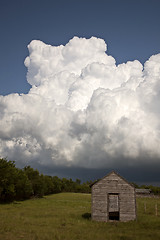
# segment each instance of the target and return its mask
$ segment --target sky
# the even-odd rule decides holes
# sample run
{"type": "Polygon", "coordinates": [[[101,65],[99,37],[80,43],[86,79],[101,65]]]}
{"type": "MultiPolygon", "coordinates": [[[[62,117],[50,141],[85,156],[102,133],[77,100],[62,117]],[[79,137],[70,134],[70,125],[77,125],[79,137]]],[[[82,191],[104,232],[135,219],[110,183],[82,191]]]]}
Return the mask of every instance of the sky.
{"type": "Polygon", "coordinates": [[[0,156],[15,161],[18,167],[30,165],[46,174],[70,178],[79,178],[83,180],[101,178],[111,170],[115,170],[131,181],[139,182],[160,183],[160,123],[159,118],[160,110],[159,106],[160,94],[160,17],[159,13],[160,1],[156,0],[62,0],[29,1],[18,0],[12,1],[6,0],[0,2],[0,51],[1,55],[0,62],[0,156]]]}

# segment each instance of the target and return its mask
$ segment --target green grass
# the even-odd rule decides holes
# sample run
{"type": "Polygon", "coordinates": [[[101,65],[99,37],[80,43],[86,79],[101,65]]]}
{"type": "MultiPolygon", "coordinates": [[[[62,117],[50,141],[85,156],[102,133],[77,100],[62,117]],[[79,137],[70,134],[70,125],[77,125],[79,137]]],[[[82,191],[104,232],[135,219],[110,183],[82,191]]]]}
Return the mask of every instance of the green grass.
{"type": "Polygon", "coordinates": [[[78,240],[120,240],[147,240],[151,239],[156,240],[160,240],[160,199],[137,199],[137,212],[138,217],[136,221],[124,223],[118,222],[107,223],[99,222],[94,222],[89,219],[82,217],[83,214],[91,212],[91,198],[90,194],[61,193],[45,197],[41,199],[33,199],[21,202],[16,202],[9,204],[0,205],[0,240],[19,240],[23,239],[28,240],[78,240]],[[155,203],[158,203],[158,216],[155,215],[155,203]],[[145,204],[146,206],[146,213],[145,210],[145,204]]]}

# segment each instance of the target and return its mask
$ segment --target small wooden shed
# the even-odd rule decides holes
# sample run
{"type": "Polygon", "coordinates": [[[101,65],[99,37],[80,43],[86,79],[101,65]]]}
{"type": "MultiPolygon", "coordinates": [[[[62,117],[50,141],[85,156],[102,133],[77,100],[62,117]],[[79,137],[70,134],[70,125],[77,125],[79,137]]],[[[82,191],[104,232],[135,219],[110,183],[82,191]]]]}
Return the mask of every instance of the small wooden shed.
{"type": "Polygon", "coordinates": [[[100,180],[91,185],[92,191],[92,220],[98,221],[102,221],[106,222],[111,221],[115,221],[113,220],[124,222],[134,220],[136,219],[136,201],[135,188],[122,177],[114,171],[113,171],[100,180]]]}

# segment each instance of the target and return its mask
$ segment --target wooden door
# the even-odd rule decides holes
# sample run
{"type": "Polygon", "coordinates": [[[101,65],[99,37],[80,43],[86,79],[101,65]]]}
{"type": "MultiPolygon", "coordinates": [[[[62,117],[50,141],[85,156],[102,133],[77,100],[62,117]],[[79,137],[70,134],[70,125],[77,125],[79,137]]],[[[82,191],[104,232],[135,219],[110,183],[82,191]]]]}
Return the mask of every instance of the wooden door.
{"type": "Polygon", "coordinates": [[[114,193],[108,195],[108,216],[109,220],[119,220],[119,198],[118,194],[112,194],[114,193]]]}
{"type": "Polygon", "coordinates": [[[109,209],[108,207],[109,211],[110,212],[115,212],[119,211],[119,205],[118,194],[109,194],[109,209]]]}

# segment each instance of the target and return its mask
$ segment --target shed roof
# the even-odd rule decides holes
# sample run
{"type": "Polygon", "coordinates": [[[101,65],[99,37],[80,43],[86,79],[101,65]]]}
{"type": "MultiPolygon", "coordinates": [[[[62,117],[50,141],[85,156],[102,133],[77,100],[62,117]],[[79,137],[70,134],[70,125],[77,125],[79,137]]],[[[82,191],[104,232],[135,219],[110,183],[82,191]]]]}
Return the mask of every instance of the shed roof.
{"type": "Polygon", "coordinates": [[[118,173],[113,170],[114,171],[112,171],[102,178],[93,182],[90,186],[91,187],[96,184],[100,181],[109,176],[112,174],[115,174],[129,185],[133,188],[135,187],[124,178],[118,174],[118,173]]]}
{"type": "Polygon", "coordinates": [[[136,189],[136,193],[139,194],[150,194],[151,193],[151,189],[136,189]]]}

